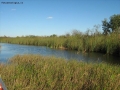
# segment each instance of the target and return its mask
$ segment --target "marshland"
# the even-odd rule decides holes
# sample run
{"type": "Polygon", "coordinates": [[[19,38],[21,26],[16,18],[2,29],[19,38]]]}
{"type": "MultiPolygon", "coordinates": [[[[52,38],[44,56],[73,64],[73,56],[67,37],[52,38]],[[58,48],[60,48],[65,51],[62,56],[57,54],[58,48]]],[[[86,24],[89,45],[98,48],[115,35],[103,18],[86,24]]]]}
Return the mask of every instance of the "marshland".
{"type": "Polygon", "coordinates": [[[97,31],[90,35],[87,35],[90,33],[84,34],[83,34],[79,31],[78,30],[74,30],[72,33],[72,35],[68,34],[59,36],[52,34],[54,35],[48,36],[36,36],[32,35],[19,37],[0,37],[0,42],[3,43],[19,44],[24,45],[29,45],[42,46],[46,46],[52,48],[66,49],[71,50],[76,50],[76,51],[85,53],[86,52],[99,52],[112,55],[116,55],[119,56],[120,54],[120,34],[118,33],[112,33],[108,35],[104,35],[97,31]]]}
{"type": "Polygon", "coordinates": [[[0,72],[5,83],[8,89],[9,90],[32,90],[36,89],[37,90],[79,90],[100,90],[98,89],[105,90],[119,90],[120,88],[120,66],[118,65],[112,65],[105,63],[89,63],[81,62],[74,60],[69,60],[67,61],[61,58],[59,58],[48,56],[34,55],[31,54],[27,55],[17,55],[10,59],[8,65],[0,64],[0,72]]]}
{"type": "MultiPolygon", "coordinates": [[[[110,17],[110,20],[104,19],[102,22],[102,31],[99,31],[99,26],[95,25],[93,29],[88,29],[85,33],[78,30],[73,30],[72,32],[62,35],[57,35],[53,33],[53,35],[44,36],[30,35],[19,36],[13,37],[5,36],[0,36],[0,77],[4,82],[8,90],[120,90],[120,14],[115,14],[110,17]],[[87,63],[84,59],[83,55],[87,59],[87,63]],[[100,57],[110,57],[105,59],[100,57]],[[89,62],[88,59],[93,59],[89,62]],[[90,55],[94,52],[93,56],[90,55]],[[74,58],[77,57],[78,59],[74,58]]],[[[11,33],[17,33],[18,28],[20,30],[25,29],[29,26],[30,32],[32,26],[37,29],[36,26],[41,26],[36,21],[42,21],[40,18],[34,19],[38,15],[30,17],[31,13],[23,15],[19,14],[19,8],[18,11],[15,15],[15,11],[18,9],[13,8],[11,13],[7,14],[13,17],[18,16],[23,18],[20,20],[18,17],[11,20],[9,18],[9,22],[5,23],[5,27],[2,27],[3,30],[8,30],[8,28],[16,30],[16,32],[11,33]],[[6,26],[7,23],[10,24],[15,19],[14,24],[16,25],[6,26]],[[22,22],[27,21],[27,24],[22,22]],[[35,25],[31,25],[31,23],[34,24],[35,25]],[[25,21],[20,22],[22,20],[25,21]],[[21,29],[18,27],[22,27],[21,29]]],[[[55,26],[52,21],[53,17],[49,16],[46,20],[49,20],[49,23],[43,20],[44,24],[49,28],[52,24],[55,26]]],[[[65,21],[69,22],[70,21],[65,18],[64,22],[65,21]]],[[[77,18],[75,22],[73,19],[73,25],[77,20],[77,18]]],[[[61,26],[65,26],[61,22],[61,26]]],[[[64,17],[68,17],[70,14],[68,15],[64,17]]],[[[75,19],[76,16],[73,15],[75,19]]],[[[27,11],[30,11],[23,8],[27,11]]],[[[33,9],[34,11],[37,9],[33,9]]],[[[58,16],[59,18],[62,16],[58,16]]],[[[6,19],[6,17],[3,18],[6,19]]],[[[33,1],[32,4],[33,6],[33,1]]],[[[72,4],[70,7],[71,8],[72,4]]],[[[4,23],[5,19],[3,22],[4,23]]],[[[21,32],[23,31],[18,31],[21,32]]]]}
{"type": "MultiPolygon", "coordinates": [[[[119,90],[120,88],[120,66],[117,62],[117,64],[105,63],[107,62],[100,63],[96,63],[88,62],[90,63],[83,62],[73,59],[66,60],[65,58],[52,56],[43,56],[39,54],[33,54],[28,54],[16,55],[10,58],[9,59],[6,63],[7,64],[1,63],[0,66],[0,73],[4,82],[9,90],[34,90],[32,89],[41,90],[72,90],[100,90],[98,89],[105,90],[119,90]]],[[[77,54],[83,53],[84,54],[95,52],[98,52],[109,56],[114,55],[119,58],[117,58],[118,63],[120,59],[119,57],[120,49],[120,38],[119,34],[115,33],[112,33],[108,35],[104,35],[100,33],[94,33],[93,35],[83,34],[80,32],[75,30],[72,34],[72,35],[67,34],[67,35],[58,36],[54,35],[48,36],[33,36],[33,35],[22,37],[2,37],[0,38],[1,44],[1,54],[3,53],[2,48],[4,48],[4,44],[5,46],[7,42],[9,47],[10,46],[21,45],[26,46],[32,48],[31,46],[42,47],[47,47],[50,49],[66,51],[72,50],[77,52],[77,54]]],[[[12,52],[12,49],[9,51],[12,52]]]]}

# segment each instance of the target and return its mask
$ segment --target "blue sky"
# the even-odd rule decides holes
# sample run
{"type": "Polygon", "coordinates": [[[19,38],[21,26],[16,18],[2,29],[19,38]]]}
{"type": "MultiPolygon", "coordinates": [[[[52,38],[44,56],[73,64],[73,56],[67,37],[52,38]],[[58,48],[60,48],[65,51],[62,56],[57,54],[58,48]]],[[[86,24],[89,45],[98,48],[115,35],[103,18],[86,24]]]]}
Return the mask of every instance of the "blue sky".
{"type": "Polygon", "coordinates": [[[36,35],[42,36],[55,34],[59,35],[63,35],[69,32],[69,34],[72,30],[76,29],[82,32],[85,32],[88,28],[92,29],[94,25],[102,24],[102,22],[101,22],[104,18],[108,18],[114,14],[120,14],[120,0],[0,0],[0,31],[0,36],[4,36],[4,35],[8,36],[12,36],[12,37],[16,36],[36,35]],[[5,4],[1,3],[2,2],[9,2],[23,2],[23,4],[5,4]]]}

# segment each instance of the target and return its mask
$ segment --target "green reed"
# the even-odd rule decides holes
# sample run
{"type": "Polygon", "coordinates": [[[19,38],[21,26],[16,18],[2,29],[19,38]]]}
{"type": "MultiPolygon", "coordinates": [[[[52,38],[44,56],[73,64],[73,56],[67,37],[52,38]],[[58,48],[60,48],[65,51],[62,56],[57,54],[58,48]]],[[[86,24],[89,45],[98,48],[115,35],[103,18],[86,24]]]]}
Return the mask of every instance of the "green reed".
{"type": "Polygon", "coordinates": [[[7,43],[19,44],[28,45],[45,46],[47,46],[51,48],[57,48],[68,49],[80,51],[84,52],[88,51],[97,52],[103,52],[109,54],[115,54],[120,55],[119,52],[120,54],[120,39],[119,34],[116,34],[114,33],[106,36],[102,34],[97,35],[97,34],[88,35],[82,34],[72,35],[68,36],[62,35],[64,36],[49,37],[51,36],[33,37],[18,37],[20,38],[16,37],[15,38],[7,37],[0,37],[0,42],[7,43]]]}

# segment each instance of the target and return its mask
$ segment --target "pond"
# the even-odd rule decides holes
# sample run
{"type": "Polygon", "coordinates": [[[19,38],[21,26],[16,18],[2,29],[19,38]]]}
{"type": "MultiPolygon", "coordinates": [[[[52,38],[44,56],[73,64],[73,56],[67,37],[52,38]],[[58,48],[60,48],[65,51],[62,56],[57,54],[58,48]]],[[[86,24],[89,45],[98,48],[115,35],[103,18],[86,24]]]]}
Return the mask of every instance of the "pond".
{"type": "Polygon", "coordinates": [[[105,62],[115,64],[120,64],[120,57],[110,55],[106,55],[101,53],[92,53],[94,52],[86,53],[79,52],[79,54],[77,51],[63,50],[57,49],[53,49],[43,46],[36,46],[20,45],[14,44],[0,43],[0,63],[6,63],[9,59],[10,58],[14,56],[14,55],[21,54],[21,55],[24,54],[39,54],[45,56],[53,56],[63,58],[65,58],[66,60],[75,59],[80,61],[89,62],[87,63],[91,62],[93,63],[96,62],[94,63],[98,62],[96,63],[105,62]]]}

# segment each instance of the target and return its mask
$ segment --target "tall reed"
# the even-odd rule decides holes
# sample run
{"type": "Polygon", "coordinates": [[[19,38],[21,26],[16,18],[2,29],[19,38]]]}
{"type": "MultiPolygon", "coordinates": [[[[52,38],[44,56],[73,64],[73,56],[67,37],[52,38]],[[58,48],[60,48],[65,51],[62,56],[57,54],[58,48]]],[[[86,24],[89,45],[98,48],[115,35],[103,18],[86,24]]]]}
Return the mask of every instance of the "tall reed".
{"type": "Polygon", "coordinates": [[[47,46],[51,48],[59,48],[75,50],[80,51],[87,52],[85,51],[99,52],[103,52],[109,54],[115,54],[120,55],[120,39],[119,34],[116,34],[114,33],[106,36],[101,34],[98,35],[96,34],[89,35],[81,34],[66,36],[65,35],[57,37],[58,36],[54,37],[49,37],[51,36],[43,37],[21,37],[17,38],[19,37],[14,38],[8,37],[0,37],[0,42],[5,43],[21,44],[28,45],[45,46],[47,46]]]}
{"type": "Polygon", "coordinates": [[[116,66],[104,63],[97,64],[80,62],[73,60],[65,60],[61,58],[49,57],[42,56],[38,55],[17,55],[10,59],[10,60],[7,65],[1,64],[0,65],[0,73],[4,82],[9,90],[120,90],[120,66],[116,66]]]}

